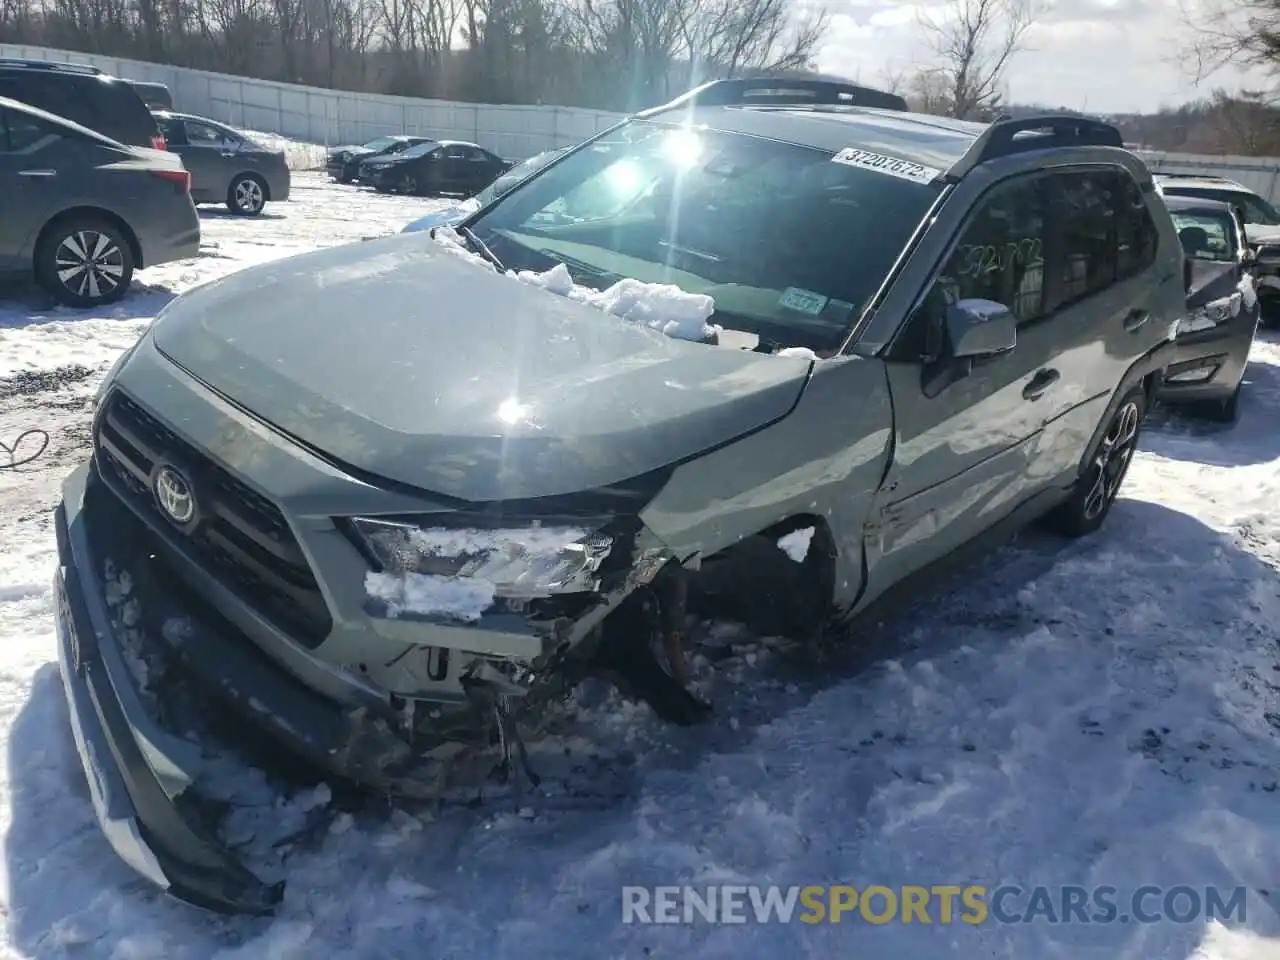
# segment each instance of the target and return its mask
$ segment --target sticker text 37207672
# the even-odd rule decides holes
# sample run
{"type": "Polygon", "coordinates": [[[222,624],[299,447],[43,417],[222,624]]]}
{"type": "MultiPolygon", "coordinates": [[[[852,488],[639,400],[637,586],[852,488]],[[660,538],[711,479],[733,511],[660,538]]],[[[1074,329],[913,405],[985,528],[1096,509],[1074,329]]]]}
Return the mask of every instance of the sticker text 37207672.
{"type": "Polygon", "coordinates": [[[942,174],[941,170],[900,158],[893,157],[855,148],[845,148],[836,153],[831,160],[835,162],[882,173],[898,178],[920,183],[929,183],[942,174]]]}

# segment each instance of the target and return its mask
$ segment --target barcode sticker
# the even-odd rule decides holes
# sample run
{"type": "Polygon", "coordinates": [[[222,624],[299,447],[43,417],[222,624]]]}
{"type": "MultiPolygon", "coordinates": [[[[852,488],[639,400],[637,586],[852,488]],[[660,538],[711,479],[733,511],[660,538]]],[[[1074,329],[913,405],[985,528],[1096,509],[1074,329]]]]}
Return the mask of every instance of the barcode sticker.
{"type": "Polygon", "coordinates": [[[854,148],[845,148],[834,155],[832,159],[835,162],[874,171],[918,183],[929,183],[941,175],[941,170],[903,159],[892,157],[854,148]]]}

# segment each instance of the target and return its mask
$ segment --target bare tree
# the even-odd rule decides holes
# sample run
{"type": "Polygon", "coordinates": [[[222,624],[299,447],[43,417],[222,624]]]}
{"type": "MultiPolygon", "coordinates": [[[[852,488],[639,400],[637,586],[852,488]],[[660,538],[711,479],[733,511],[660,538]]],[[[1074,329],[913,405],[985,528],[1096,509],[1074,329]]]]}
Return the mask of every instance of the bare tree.
{"type": "Polygon", "coordinates": [[[828,19],[821,7],[805,16],[806,0],[0,0],[0,41],[39,44],[263,78],[346,89],[502,103],[557,103],[617,110],[656,103],[701,80],[770,71],[807,71],[828,19]]]}
{"type": "Polygon", "coordinates": [[[931,72],[945,77],[949,101],[947,112],[952,116],[963,119],[976,118],[988,111],[998,101],[1003,78],[1011,58],[1023,48],[1027,32],[1041,11],[1040,0],[955,0],[941,13],[921,12],[919,22],[939,63],[931,72]]]}

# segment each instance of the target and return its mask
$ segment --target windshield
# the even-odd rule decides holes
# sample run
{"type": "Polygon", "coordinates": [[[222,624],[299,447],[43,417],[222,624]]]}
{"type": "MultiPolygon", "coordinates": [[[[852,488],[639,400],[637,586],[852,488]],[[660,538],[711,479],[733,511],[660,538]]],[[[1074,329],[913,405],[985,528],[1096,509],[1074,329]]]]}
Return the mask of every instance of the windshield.
{"type": "Polygon", "coordinates": [[[411,158],[425,155],[437,148],[439,144],[433,141],[424,141],[411,146],[399,154],[399,158],[411,158]]]}
{"type": "Polygon", "coordinates": [[[1171,214],[1185,254],[1195,259],[1224,262],[1234,262],[1238,257],[1231,219],[1225,214],[1218,214],[1206,211],[1176,211],[1171,214]]]}
{"type": "Polygon", "coordinates": [[[474,198],[481,207],[486,205],[538,170],[545,166],[566,150],[560,149],[540,153],[523,161],[502,174],[474,198]]]}
{"type": "Polygon", "coordinates": [[[382,150],[394,145],[397,141],[395,137],[381,137],[368,142],[362,145],[362,149],[375,150],[382,150]]]}
{"type": "Polygon", "coordinates": [[[633,120],[518,185],[469,225],[509,268],[543,270],[563,262],[576,282],[599,290],[623,278],[674,284],[686,292],[711,295],[717,308],[712,323],[753,334],[776,345],[808,347],[820,352],[836,349],[886,276],[903,247],[938,195],[940,188],[834,160],[830,152],[741,135],[633,120]]]}
{"type": "Polygon", "coordinates": [[[1209,188],[1173,186],[1164,188],[1163,192],[1171,196],[1179,196],[1209,199],[1230,204],[1241,209],[1244,221],[1248,223],[1263,225],[1280,225],[1280,214],[1266,201],[1252,193],[1236,190],[1221,190],[1209,188]]]}

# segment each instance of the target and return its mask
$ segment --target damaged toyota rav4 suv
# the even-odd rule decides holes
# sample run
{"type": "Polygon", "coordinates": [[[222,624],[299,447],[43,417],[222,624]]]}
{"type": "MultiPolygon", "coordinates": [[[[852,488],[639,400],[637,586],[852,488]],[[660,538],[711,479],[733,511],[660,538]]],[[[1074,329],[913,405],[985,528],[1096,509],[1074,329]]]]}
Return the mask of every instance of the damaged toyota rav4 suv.
{"type": "Polygon", "coordinates": [[[759,79],[717,82],[627,120],[573,149],[451,229],[390,237],[253,267],[174,300],[108,375],[95,404],[92,458],[66,481],[59,513],[58,640],[72,723],[100,824],[115,849],[144,876],[186,901],[231,911],[270,912],[282,892],[232,855],[200,794],[202,743],[165,703],[171,682],[206,691],[224,718],[340,781],[407,798],[436,797],[462,765],[520,777],[523,741],[554,699],[597,670],[674,722],[695,722],[710,708],[683,683],[681,628],[693,618],[726,618],[801,640],[848,629],[852,618],[994,537],[1038,518],[1070,536],[1096,530],[1115,501],[1185,308],[1180,242],[1146,171],[1111,126],[1073,116],[975,124],[909,113],[899,97],[839,83],[759,79]]]}

